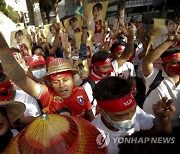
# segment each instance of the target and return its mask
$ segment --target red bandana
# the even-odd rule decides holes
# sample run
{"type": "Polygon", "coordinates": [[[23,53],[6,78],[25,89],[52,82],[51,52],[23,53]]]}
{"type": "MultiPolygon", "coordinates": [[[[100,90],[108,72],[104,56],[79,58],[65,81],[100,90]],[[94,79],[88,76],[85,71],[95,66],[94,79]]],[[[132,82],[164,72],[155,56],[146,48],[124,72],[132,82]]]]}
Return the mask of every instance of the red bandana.
{"type": "Polygon", "coordinates": [[[63,76],[63,77],[68,76],[72,76],[72,71],[64,71],[66,72],[61,72],[50,75],[50,81],[56,80],[57,79],[63,76]]]}
{"type": "Polygon", "coordinates": [[[99,61],[94,63],[93,65],[96,66],[100,66],[108,64],[111,64],[111,60],[112,59],[108,58],[103,61],[99,61]]]}
{"type": "Polygon", "coordinates": [[[175,59],[180,58],[180,54],[178,53],[174,53],[176,54],[172,54],[168,56],[162,58],[163,63],[164,62],[167,62],[173,59],[175,59]]]}
{"type": "Polygon", "coordinates": [[[125,111],[131,108],[136,105],[135,99],[134,98],[132,94],[130,93],[124,96],[114,100],[110,100],[104,101],[102,102],[97,100],[97,105],[102,109],[109,112],[120,112],[125,111]]]}

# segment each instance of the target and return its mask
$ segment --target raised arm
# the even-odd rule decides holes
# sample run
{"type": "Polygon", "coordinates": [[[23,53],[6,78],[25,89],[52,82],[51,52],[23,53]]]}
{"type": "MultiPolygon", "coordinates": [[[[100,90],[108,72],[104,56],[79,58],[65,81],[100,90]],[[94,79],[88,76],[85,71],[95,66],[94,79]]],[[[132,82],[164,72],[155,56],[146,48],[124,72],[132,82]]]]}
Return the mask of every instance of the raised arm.
{"type": "Polygon", "coordinates": [[[149,51],[147,55],[144,58],[142,62],[142,70],[145,77],[149,76],[153,71],[153,63],[156,59],[160,57],[163,52],[165,51],[176,42],[172,41],[174,40],[167,39],[166,41],[153,50],[149,51]]]}
{"type": "Polygon", "coordinates": [[[128,61],[128,60],[132,54],[134,50],[134,34],[133,30],[128,27],[126,27],[122,25],[120,26],[121,30],[126,37],[127,37],[127,42],[125,46],[125,49],[122,54],[120,58],[117,59],[118,63],[118,67],[121,67],[124,63],[128,61]]]}
{"type": "Polygon", "coordinates": [[[35,82],[28,77],[27,76],[24,71],[15,59],[8,46],[1,33],[0,34],[0,58],[2,66],[5,72],[9,79],[10,79],[19,87],[33,97],[37,98],[39,96],[40,92],[40,88],[39,84],[35,82]]]}

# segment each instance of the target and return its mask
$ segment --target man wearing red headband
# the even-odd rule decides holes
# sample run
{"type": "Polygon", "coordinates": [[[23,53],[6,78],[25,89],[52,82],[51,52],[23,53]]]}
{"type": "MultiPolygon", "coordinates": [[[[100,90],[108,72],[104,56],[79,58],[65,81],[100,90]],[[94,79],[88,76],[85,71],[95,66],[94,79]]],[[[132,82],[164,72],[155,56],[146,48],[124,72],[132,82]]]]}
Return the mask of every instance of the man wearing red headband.
{"type": "Polygon", "coordinates": [[[48,66],[48,70],[45,76],[50,80],[51,86],[46,85],[37,83],[27,76],[24,71],[19,65],[11,53],[7,44],[3,38],[1,34],[0,35],[0,59],[2,63],[3,68],[9,78],[19,87],[33,97],[39,99],[39,100],[42,105],[44,109],[42,110],[46,113],[55,113],[62,108],[68,108],[72,111],[72,115],[80,115],[85,112],[85,117],[86,115],[87,119],[91,121],[94,117],[91,110],[91,105],[85,91],[80,87],[75,87],[73,81],[73,74],[77,72],[76,70],[72,68],[72,67],[67,59],[59,58],[57,58],[51,61],[50,62],[48,66]]]}
{"type": "MultiPolygon", "coordinates": [[[[91,59],[91,68],[89,78],[88,76],[87,81],[83,86],[83,87],[88,95],[89,99],[93,105],[93,110],[94,114],[96,114],[95,109],[96,104],[96,100],[93,98],[92,93],[93,86],[102,79],[109,76],[117,76],[118,74],[118,69],[119,69],[125,65],[127,64],[125,64],[131,55],[133,51],[134,45],[134,34],[130,29],[128,32],[128,29],[126,34],[127,38],[127,42],[125,46],[125,48],[121,55],[116,61],[116,67],[112,62],[112,56],[104,47],[105,51],[101,51],[94,53],[91,59]]],[[[129,73],[130,71],[129,70],[126,76],[127,76],[128,79],[130,73],[129,73]]],[[[107,44],[109,43],[107,42],[106,42],[107,44]]],[[[123,74],[122,71],[121,73],[123,74]]]]}
{"type": "Polygon", "coordinates": [[[170,47],[180,39],[180,36],[178,32],[180,30],[176,29],[178,30],[173,34],[171,34],[167,40],[159,46],[150,52],[144,57],[142,65],[142,70],[145,77],[146,89],[146,94],[150,88],[150,86],[158,75],[159,74],[159,70],[153,67],[153,63],[160,55],[163,62],[163,69],[161,74],[160,74],[162,79],[160,80],[158,85],[156,86],[154,90],[153,89],[146,98],[145,103],[144,101],[143,109],[148,113],[154,114],[152,110],[152,105],[156,102],[164,97],[167,97],[168,99],[172,99],[174,104],[176,108],[176,110],[175,114],[172,119],[172,123],[173,127],[176,127],[180,125],[179,114],[180,116],[180,63],[180,49],[179,47],[173,48],[168,48],[170,47]]]}
{"type": "MultiPolygon", "coordinates": [[[[109,77],[103,79],[96,84],[93,90],[93,95],[97,102],[97,109],[100,114],[91,122],[100,130],[101,134],[106,134],[106,137],[110,139],[108,147],[108,153],[112,153],[115,154],[119,152],[118,143],[117,139],[121,138],[125,136],[130,135],[136,131],[151,129],[154,125],[154,116],[146,113],[138,106],[137,106],[133,96],[131,92],[131,83],[127,80],[122,79],[118,77],[109,77]]],[[[172,101],[168,100],[165,97],[154,106],[154,111],[159,119],[156,119],[156,129],[160,129],[166,132],[171,132],[171,122],[165,118],[170,118],[174,112],[174,106],[172,106],[172,101]],[[167,117],[165,114],[166,109],[169,114],[167,117]]]]}

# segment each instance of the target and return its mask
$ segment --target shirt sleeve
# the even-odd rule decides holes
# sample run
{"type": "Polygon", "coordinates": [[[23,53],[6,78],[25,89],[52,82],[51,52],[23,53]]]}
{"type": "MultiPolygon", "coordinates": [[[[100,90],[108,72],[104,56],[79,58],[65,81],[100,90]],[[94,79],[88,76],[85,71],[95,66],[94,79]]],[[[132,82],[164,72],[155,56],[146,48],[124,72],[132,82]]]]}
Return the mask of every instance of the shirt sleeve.
{"type": "Polygon", "coordinates": [[[154,67],[152,72],[149,76],[145,77],[143,78],[145,78],[146,88],[148,91],[149,87],[154,80],[159,71],[159,70],[155,68],[154,67]]]}
{"type": "Polygon", "coordinates": [[[40,86],[41,90],[39,97],[37,98],[43,107],[47,106],[49,104],[47,104],[49,101],[49,97],[50,99],[49,94],[48,87],[45,85],[40,84],[42,85],[40,85],[41,87],[40,86]]]}
{"type": "Polygon", "coordinates": [[[142,130],[146,130],[151,129],[154,125],[154,118],[156,118],[152,115],[145,112],[138,106],[137,105],[136,112],[138,121],[139,121],[141,131],[142,130]]]}

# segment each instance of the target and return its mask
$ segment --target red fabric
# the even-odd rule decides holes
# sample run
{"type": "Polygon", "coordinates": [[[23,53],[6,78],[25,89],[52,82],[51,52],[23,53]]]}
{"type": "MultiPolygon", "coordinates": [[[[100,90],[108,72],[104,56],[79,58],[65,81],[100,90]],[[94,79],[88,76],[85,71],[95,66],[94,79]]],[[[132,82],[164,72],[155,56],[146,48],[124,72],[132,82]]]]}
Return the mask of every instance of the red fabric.
{"type": "Polygon", "coordinates": [[[27,60],[26,60],[29,67],[33,67],[39,65],[45,65],[46,64],[44,59],[43,56],[39,55],[35,55],[27,57],[27,60]]]}
{"type": "Polygon", "coordinates": [[[108,58],[103,61],[99,61],[94,63],[93,65],[96,66],[100,66],[108,64],[111,64],[111,60],[112,59],[108,58]]]}
{"type": "Polygon", "coordinates": [[[180,54],[178,53],[174,53],[176,54],[172,54],[168,56],[162,58],[163,63],[164,62],[167,62],[173,59],[175,59],[180,58],[180,54]]]}
{"type": "Polygon", "coordinates": [[[97,104],[100,108],[106,110],[104,111],[113,112],[119,112],[123,111],[122,112],[127,110],[131,108],[136,105],[135,99],[134,98],[132,94],[130,93],[128,94],[123,97],[117,98],[119,99],[111,100],[104,101],[102,102],[97,100],[97,104]]]}
{"type": "Polygon", "coordinates": [[[65,77],[66,76],[72,76],[72,71],[64,71],[66,72],[61,72],[53,74],[50,75],[50,80],[52,81],[57,79],[63,76],[65,77]]]}
{"type": "Polygon", "coordinates": [[[100,20],[96,20],[95,23],[95,33],[101,33],[102,31],[102,21],[100,20]]]}
{"type": "Polygon", "coordinates": [[[46,85],[42,85],[42,93],[39,99],[39,100],[43,107],[44,108],[48,107],[49,103],[50,102],[51,102],[49,108],[49,114],[50,114],[54,113],[62,108],[69,108],[71,111],[73,116],[74,114],[75,116],[81,114],[84,110],[86,111],[92,109],[91,104],[86,93],[84,89],[80,87],[74,87],[73,91],[70,97],[66,99],[63,100],[53,89],[53,88],[46,85]],[[81,102],[80,100],[81,98],[81,102]]]}
{"type": "Polygon", "coordinates": [[[101,80],[103,78],[101,77],[100,77],[94,74],[93,70],[91,70],[89,75],[91,78],[92,79],[96,82],[97,80],[97,82],[101,80]]]}
{"type": "Polygon", "coordinates": [[[125,47],[126,46],[119,46],[112,51],[114,53],[120,52],[118,51],[123,52],[125,48],[125,47]]]}

